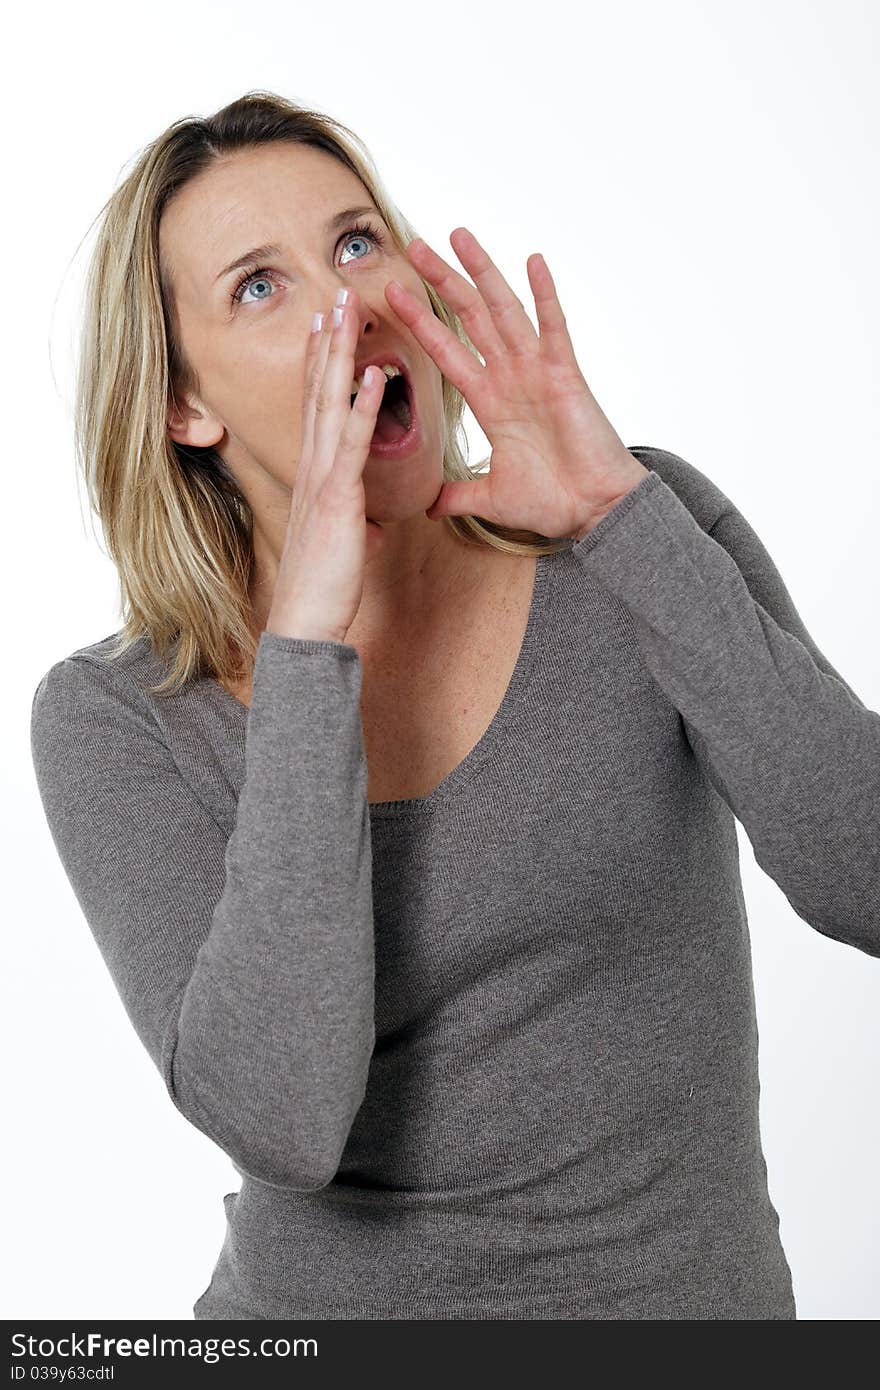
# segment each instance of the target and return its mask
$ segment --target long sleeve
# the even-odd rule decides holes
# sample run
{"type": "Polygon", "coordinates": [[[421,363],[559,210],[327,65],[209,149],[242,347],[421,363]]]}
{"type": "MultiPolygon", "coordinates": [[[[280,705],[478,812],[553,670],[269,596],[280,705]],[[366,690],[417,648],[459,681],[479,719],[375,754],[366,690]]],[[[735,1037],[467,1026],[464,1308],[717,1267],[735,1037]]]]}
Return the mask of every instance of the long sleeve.
{"type": "Polygon", "coordinates": [[[124,674],[75,655],[58,662],[43,676],[34,695],[31,726],[32,754],[41,800],[60,859],[134,1027],[182,1115],[226,1151],[240,1171],[272,1185],[312,1191],[331,1181],[364,1094],[374,1043],[374,949],[370,829],[360,708],[361,665],[351,645],[263,633],[258,647],[246,736],[246,769],[232,834],[223,831],[181,774],[141,693],[124,674]]]}
{"type": "Polygon", "coordinates": [[[757,861],[782,890],[796,913],[819,932],[873,955],[880,956],[880,716],[865,705],[819,651],[805,629],[771,559],[750,526],[730,501],[706,530],[654,468],[648,474],[572,550],[585,570],[625,604],[648,670],[682,717],[686,737],[705,775],[745,827],[757,861]]]}

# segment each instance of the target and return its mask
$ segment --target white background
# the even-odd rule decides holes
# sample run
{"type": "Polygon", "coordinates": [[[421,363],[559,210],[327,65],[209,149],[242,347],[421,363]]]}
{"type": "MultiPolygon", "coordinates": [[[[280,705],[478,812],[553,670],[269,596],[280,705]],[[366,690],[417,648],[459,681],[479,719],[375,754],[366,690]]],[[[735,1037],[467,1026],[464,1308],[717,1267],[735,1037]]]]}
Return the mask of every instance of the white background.
{"type": "MultiPolygon", "coordinates": [[[[222,1195],[239,1184],[226,1156],[176,1111],[124,1014],[50,841],[29,760],[29,704],[39,677],[56,659],[119,628],[115,571],[100,548],[75,481],[70,410],[72,332],[89,225],[140,148],[181,115],[208,114],[250,89],[265,88],[337,116],[366,139],[392,196],[432,247],[458,267],[447,236],[459,224],[474,230],[534,316],[524,261],[540,249],[554,274],[582,371],[625,443],[669,448],[709,474],[742,510],[770,550],[816,642],[872,710],[880,710],[878,647],[878,335],[878,8],[870,3],[680,3],[454,3],[435,5],[155,4],[133,11],[106,3],[24,8],[7,24],[3,102],[5,437],[3,480],[7,730],[3,814],[5,938],[2,1009],[5,1108],[3,1318],[186,1318],[207,1284],[223,1238],[222,1195]]],[[[877,1205],[880,960],[824,938],[799,918],[758,866],[739,826],[759,1017],[764,1149],[801,1319],[875,1319],[880,1311],[880,1217],[877,1205]]],[[[470,417],[476,459],[485,441],[470,417]]]]}

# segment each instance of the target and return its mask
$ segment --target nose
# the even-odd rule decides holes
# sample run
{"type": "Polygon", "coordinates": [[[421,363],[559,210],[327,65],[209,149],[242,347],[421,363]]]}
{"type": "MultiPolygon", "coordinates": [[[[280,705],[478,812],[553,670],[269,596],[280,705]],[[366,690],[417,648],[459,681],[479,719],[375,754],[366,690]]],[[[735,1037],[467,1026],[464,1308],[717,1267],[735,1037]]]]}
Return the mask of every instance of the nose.
{"type": "Polygon", "coordinates": [[[345,304],[347,315],[352,314],[357,315],[359,338],[370,332],[374,332],[378,325],[378,316],[355,287],[337,279],[329,282],[320,308],[325,314],[339,303],[342,290],[348,292],[345,304]]]}

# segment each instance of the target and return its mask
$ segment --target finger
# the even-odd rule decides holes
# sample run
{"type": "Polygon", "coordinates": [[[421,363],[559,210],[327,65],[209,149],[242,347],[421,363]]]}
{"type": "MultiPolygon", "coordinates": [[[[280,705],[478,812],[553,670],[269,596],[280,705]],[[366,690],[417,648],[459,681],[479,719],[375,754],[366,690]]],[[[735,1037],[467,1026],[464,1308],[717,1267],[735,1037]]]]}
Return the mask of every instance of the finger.
{"type": "Polygon", "coordinates": [[[446,516],[472,515],[494,523],[501,523],[502,519],[496,513],[491,502],[491,483],[488,475],[472,481],[458,480],[445,483],[432,506],[425,510],[430,520],[437,520],[446,516]]]}
{"type": "Polygon", "coordinates": [[[540,253],[535,253],[527,259],[527,271],[530,285],[535,302],[541,343],[552,360],[566,361],[573,360],[575,356],[564,313],[558,298],[555,285],[548,266],[540,253]]]}
{"type": "Polygon", "coordinates": [[[441,296],[458,315],[471,341],[486,361],[499,357],[506,351],[504,342],[496,328],[486,303],[475,287],[450,266],[421,238],[416,238],[406,246],[407,256],[423,279],[432,284],[441,296]]]}
{"type": "Polygon", "coordinates": [[[359,321],[359,304],[357,292],[349,288],[349,297],[345,306],[335,306],[330,316],[326,362],[319,386],[315,396],[315,417],[313,455],[314,482],[319,485],[333,467],[341,434],[352,408],[351,393],[354,368],[354,353],[359,321]]]}
{"type": "Polygon", "coordinates": [[[338,479],[340,486],[346,487],[361,477],[369,455],[371,442],[384,393],[386,380],[381,368],[373,366],[365,371],[365,383],[358,392],[354,405],[350,407],[338,443],[333,470],[333,479],[338,479]]]}
{"type": "Polygon", "coordinates": [[[390,280],[385,287],[386,298],[394,311],[409,328],[440,369],[443,374],[463,394],[477,414],[480,385],[485,369],[476,357],[447,326],[440,321],[430,308],[396,281],[390,280]]]}
{"type": "Polygon", "coordinates": [[[313,317],[306,352],[304,368],[304,383],[300,451],[295,482],[296,492],[304,490],[310,471],[314,447],[316,403],[329,347],[329,311],[317,311],[313,317]],[[321,322],[316,329],[315,324],[320,316],[321,322]]]}
{"type": "Polygon", "coordinates": [[[537,348],[537,335],[522,303],[481,245],[467,228],[459,227],[450,236],[450,242],[459,259],[476,285],[476,289],[419,238],[416,247],[417,267],[458,314],[469,335],[487,360],[506,351],[527,353],[537,348]],[[490,351],[484,350],[482,343],[484,337],[490,351]]]}

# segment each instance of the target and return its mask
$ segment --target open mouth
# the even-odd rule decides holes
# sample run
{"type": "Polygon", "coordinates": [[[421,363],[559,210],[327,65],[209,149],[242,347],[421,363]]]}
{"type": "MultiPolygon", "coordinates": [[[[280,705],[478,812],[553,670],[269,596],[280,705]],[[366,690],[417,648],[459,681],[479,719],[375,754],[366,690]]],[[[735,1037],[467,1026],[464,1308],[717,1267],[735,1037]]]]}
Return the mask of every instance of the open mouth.
{"type": "Polygon", "coordinates": [[[414,414],[412,388],[406,375],[401,370],[400,374],[386,380],[382,399],[378,412],[373,437],[375,443],[392,443],[402,439],[411,431],[414,421],[414,414]]]}

